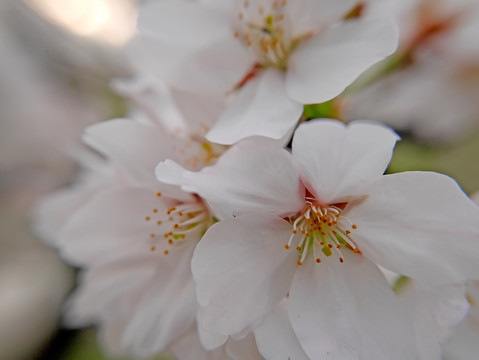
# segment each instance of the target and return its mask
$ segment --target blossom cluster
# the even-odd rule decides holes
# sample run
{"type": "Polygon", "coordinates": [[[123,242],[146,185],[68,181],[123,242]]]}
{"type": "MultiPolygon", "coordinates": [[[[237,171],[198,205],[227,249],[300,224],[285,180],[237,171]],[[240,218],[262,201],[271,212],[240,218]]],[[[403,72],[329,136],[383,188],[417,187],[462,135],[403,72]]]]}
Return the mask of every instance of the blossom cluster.
{"type": "Polygon", "coordinates": [[[71,186],[47,197],[38,209],[35,226],[39,234],[71,264],[81,269],[77,288],[65,305],[65,323],[76,328],[96,323],[104,346],[112,355],[145,358],[168,350],[179,359],[235,359],[434,360],[454,351],[454,335],[469,309],[479,278],[479,208],[450,177],[430,172],[407,172],[384,175],[400,136],[390,127],[364,118],[346,122],[344,116],[335,116],[342,98],[349,114],[361,97],[344,92],[361,74],[397,50],[400,35],[391,10],[383,2],[348,0],[164,0],[147,3],[140,11],[138,21],[140,33],[127,49],[137,70],[136,78],[116,80],[113,86],[135,104],[128,119],[113,119],[86,128],[83,141],[93,150],[83,158],[83,170],[71,186]],[[307,112],[326,104],[332,108],[322,119],[307,112]]]}

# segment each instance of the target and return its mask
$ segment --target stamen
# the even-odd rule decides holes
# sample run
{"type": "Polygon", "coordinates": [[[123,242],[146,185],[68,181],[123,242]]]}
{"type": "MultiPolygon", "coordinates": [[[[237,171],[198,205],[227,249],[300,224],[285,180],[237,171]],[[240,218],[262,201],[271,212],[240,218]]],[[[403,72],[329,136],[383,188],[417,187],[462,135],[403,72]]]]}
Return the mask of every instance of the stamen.
{"type": "Polygon", "coordinates": [[[167,246],[171,246],[188,238],[199,240],[201,236],[212,223],[211,217],[207,209],[204,204],[196,199],[192,201],[172,206],[166,210],[153,209],[153,215],[145,217],[145,221],[153,220],[153,224],[158,230],[149,234],[149,248],[152,253],[159,247],[166,256],[171,250],[164,250],[164,245],[159,245],[161,241],[165,241],[167,246]]]}
{"type": "Polygon", "coordinates": [[[342,214],[343,210],[348,204],[344,203],[325,206],[319,205],[313,198],[307,197],[303,210],[296,215],[289,218],[288,219],[292,225],[292,233],[285,247],[287,249],[291,248],[293,240],[297,240],[296,250],[300,252],[298,261],[298,265],[303,264],[309,251],[311,251],[316,263],[322,263],[321,257],[324,256],[327,258],[336,255],[340,263],[344,262],[343,248],[356,253],[361,253],[351,236],[353,230],[357,229],[357,225],[351,223],[349,219],[342,214]],[[299,231],[301,233],[301,237],[296,237],[299,231]]]}

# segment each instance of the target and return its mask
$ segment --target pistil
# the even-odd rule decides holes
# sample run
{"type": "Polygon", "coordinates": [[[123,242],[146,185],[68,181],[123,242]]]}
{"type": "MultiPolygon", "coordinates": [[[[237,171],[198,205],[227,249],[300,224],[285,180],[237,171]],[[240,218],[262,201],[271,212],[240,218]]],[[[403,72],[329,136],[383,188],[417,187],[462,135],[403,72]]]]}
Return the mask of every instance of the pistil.
{"type": "Polygon", "coordinates": [[[296,249],[298,252],[298,265],[302,265],[308,254],[312,252],[317,263],[322,263],[321,256],[331,257],[335,253],[341,262],[344,263],[344,256],[342,251],[345,249],[356,253],[360,252],[351,235],[353,231],[357,229],[357,225],[353,224],[349,219],[342,214],[346,204],[319,205],[314,199],[308,198],[302,211],[289,219],[292,224],[292,233],[284,249],[291,249],[293,241],[297,241],[296,249]]]}

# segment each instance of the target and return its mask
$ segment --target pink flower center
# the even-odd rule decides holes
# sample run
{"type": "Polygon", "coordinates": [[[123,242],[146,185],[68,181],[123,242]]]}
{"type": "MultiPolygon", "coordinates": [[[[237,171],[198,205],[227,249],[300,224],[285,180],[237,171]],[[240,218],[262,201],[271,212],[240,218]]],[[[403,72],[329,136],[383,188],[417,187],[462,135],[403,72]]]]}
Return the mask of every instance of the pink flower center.
{"type": "MultiPolygon", "coordinates": [[[[145,216],[145,221],[155,226],[158,230],[150,233],[150,243],[151,241],[150,251],[154,252],[159,248],[163,249],[163,254],[166,255],[171,251],[170,247],[176,243],[191,239],[199,240],[204,233],[213,221],[208,209],[200,198],[196,197],[195,201],[180,203],[171,207],[167,210],[160,211],[156,208],[152,209],[151,214],[145,216]]],[[[163,195],[159,192],[155,195],[159,198],[163,195]]]]}
{"type": "Polygon", "coordinates": [[[284,247],[289,250],[295,242],[299,257],[298,265],[302,265],[308,253],[313,253],[316,263],[321,263],[321,257],[325,256],[329,258],[334,255],[338,256],[340,262],[344,263],[344,257],[342,251],[347,250],[352,251],[356,253],[360,252],[352,237],[353,231],[357,229],[357,225],[351,223],[349,219],[342,214],[346,205],[345,203],[328,205],[326,206],[320,205],[312,199],[308,198],[303,209],[297,214],[289,219],[293,226],[293,230],[288,242],[284,247]]]}

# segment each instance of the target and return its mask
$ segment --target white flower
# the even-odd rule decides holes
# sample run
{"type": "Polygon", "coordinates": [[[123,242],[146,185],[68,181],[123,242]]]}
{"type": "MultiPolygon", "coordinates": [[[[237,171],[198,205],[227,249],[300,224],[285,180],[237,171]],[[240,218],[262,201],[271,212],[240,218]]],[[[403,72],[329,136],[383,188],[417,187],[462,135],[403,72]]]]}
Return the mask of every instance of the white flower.
{"type": "Polygon", "coordinates": [[[303,104],[324,102],[338,95],[366,69],[395,50],[398,36],[396,28],[389,20],[359,18],[346,21],[345,17],[359,3],[353,0],[231,0],[194,2],[180,1],[164,1],[147,4],[140,12],[138,26],[143,34],[154,38],[163,47],[163,58],[170,58],[177,63],[176,71],[169,71],[168,79],[174,86],[199,91],[233,95],[228,107],[206,137],[211,141],[230,145],[241,139],[257,135],[281,139],[295,124],[303,111],[303,104]]]}
{"type": "Polygon", "coordinates": [[[410,67],[394,72],[359,92],[345,97],[342,103],[345,118],[352,119],[359,117],[366,117],[386,123],[398,130],[412,132],[416,137],[429,141],[449,141],[456,140],[478,126],[477,115],[479,108],[478,104],[479,98],[477,92],[473,91],[476,86],[474,72],[451,66],[450,62],[438,59],[425,58],[416,62],[410,67]]]}
{"type": "Polygon", "coordinates": [[[402,66],[365,89],[345,97],[341,103],[344,107],[344,115],[345,119],[367,118],[384,122],[399,130],[410,131],[416,136],[428,140],[454,140],[478,126],[477,115],[479,111],[479,97],[477,92],[479,55],[478,47],[471,46],[478,33],[479,2],[472,0],[444,0],[438,1],[426,0],[412,1],[397,1],[393,4],[402,4],[398,16],[398,21],[401,26],[401,41],[398,52],[403,58],[402,66]]]}
{"type": "Polygon", "coordinates": [[[216,154],[206,141],[167,133],[157,125],[147,124],[129,120],[117,119],[92,126],[86,130],[85,141],[106,158],[104,168],[112,170],[106,182],[102,175],[102,167],[91,169],[88,177],[93,187],[81,186],[63,192],[57,199],[75,199],[69,210],[64,201],[47,201],[43,221],[48,221],[48,213],[53,217],[46,227],[54,238],[53,243],[68,262],[82,268],[79,285],[66,306],[66,325],[77,327],[93,323],[99,326],[101,339],[112,354],[145,357],[155,355],[185,335],[194,324],[198,307],[190,265],[193,250],[212,220],[210,209],[199,197],[174,186],[158,183],[153,173],[158,160],[172,158],[191,169],[196,169],[213,161],[216,154]],[[59,214],[65,223],[58,227],[55,209],[55,203],[64,214],[59,214]]]}
{"type": "MultiPolygon", "coordinates": [[[[460,282],[479,276],[479,210],[449,177],[435,173],[411,172],[381,176],[390,160],[397,135],[387,128],[369,123],[354,123],[347,127],[338,122],[325,120],[300,125],[294,136],[292,154],[261,141],[247,141],[239,144],[224,154],[216,164],[197,173],[184,171],[173,178],[177,184],[200,195],[226,218],[211,227],[196,248],[192,262],[193,274],[197,284],[198,301],[203,307],[198,316],[202,340],[207,349],[223,344],[227,337],[253,329],[284,297],[288,297],[288,314],[294,333],[307,356],[313,359],[327,357],[331,359],[415,359],[417,354],[411,321],[376,264],[424,283],[438,285],[460,282]]],[[[157,171],[164,173],[172,164],[168,162],[159,165],[157,171]]],[[[263,351],[274,342],[262,343],[258,336],[258,348],[263,351]]]]}

